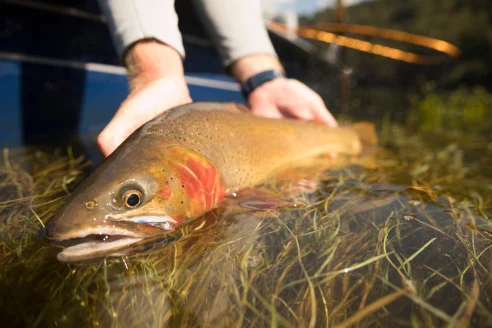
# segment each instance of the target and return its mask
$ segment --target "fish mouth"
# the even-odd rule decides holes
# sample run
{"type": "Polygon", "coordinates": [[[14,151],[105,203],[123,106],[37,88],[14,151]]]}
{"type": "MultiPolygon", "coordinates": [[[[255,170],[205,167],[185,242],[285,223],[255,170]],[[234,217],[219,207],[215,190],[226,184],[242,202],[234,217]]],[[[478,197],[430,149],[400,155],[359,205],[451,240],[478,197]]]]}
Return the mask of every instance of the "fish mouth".
{"type": "MultiPolygon", "coordinates": [[[[110,240],[98,241],[95,239],[91,240],[91,236],[99,236],[97,235],[92,235],[85,238],[84,239],[88,240],[75,245],[64,248],[61,252],[57,254],[57,259],[61,262],[73,262],[96,258],[97,257],[103,257],[129,246],[143,239],[144,238],[136,238],[120,236],[109,236],[110,240]]],[[[101,235],[106,237],[109,235],[101,235]]]]}
{"type": "Polygon", "coordinates": [[[57,254],[57,259],[61,262],[73,262],[113,255],[117,252],[148,237],[165,233],[174,230],[175,220],[169,217],[142,217],[138,218],[132,218],[122,219],[114,224],[103,226],[90,227],[83,230],[73,231],[64,235],[60,235],[49,238],[55,240],[55,244],[64,247],[61,252],[57,254]]]}

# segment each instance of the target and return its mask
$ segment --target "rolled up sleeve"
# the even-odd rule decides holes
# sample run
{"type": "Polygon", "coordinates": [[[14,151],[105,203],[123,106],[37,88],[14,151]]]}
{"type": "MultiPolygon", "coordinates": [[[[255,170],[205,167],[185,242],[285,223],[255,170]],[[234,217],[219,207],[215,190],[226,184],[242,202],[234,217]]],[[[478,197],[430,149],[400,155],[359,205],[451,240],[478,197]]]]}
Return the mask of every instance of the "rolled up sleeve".
{"type": "Polygon", "coordinates": [[[270,54],[276,56],[276,53],[269,37],[262,14],[261,0],[194,0],[194,4],[199,15],[205,27],[216,47],[224,65],[228,66],[237,60],[248,55],[261,54],[270,54]]]}
{"type": "Polygon", "coordinates": [[[99,4],[107,19],[117,52],[121,58],[127,48],[137,41],[144,39],[155,39],[172,47],[184,58],[185,52],[181,35],[178,26],[178,18],[174,8],[174,0],[99,0],[99,4]]]}

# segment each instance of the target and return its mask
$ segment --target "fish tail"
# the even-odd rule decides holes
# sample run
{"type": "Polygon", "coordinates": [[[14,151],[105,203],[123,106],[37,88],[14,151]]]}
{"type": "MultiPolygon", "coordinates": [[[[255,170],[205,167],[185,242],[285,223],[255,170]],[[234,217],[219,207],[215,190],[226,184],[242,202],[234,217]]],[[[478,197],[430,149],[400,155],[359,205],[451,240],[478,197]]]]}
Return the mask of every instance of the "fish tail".
{"type": "Polygon", "coordinates": [[[350,126],[353,130],[358,135],[360,140],[363,145],[368,146],[376,146],[378,143],[378,138],[377,133],[376,133],[374,124],[367,122],[357,122],[359,123],[355,123],[350,126]]]}

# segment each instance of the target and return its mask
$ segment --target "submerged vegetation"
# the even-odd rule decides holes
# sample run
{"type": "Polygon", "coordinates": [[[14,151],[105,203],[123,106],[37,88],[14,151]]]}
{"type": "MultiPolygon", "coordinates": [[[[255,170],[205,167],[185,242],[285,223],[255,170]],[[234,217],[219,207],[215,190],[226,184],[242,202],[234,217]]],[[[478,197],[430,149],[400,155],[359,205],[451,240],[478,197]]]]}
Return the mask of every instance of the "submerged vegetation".
{"type": "MultiPolygon", "coordinates": [[[[71,155],[51,154],[34,151],[18,153],[4,149],[0,176],[0,317],[14,326],[45,327],[161,327],[165,326],[256,327],[372,327],[491,326],[492,319],[492,141],[478,134],[450,133],[413,134],[395,125],[383,123],[380,136],[384,148],[376,157],[358,161],[344,168],[325,172],[316,192],[300,194],[292,201],[303,206],[286,206],[279,210],[262,210],[254,207],[235,212],[219,209],[173,233],[170,237],[147,241],[133,247],[131,254],[69,265],[56,262],[57,249],[41,238],[40,230],[82,176],[89,162],[71,155]]],[[[271,189],[288,184],[277,182],[264,187],[271,189]]]]}
{"type": "Polygon", "coordinates": [[[409,124],[416,126],[422,131],[427,132],[438,130],[445,130],[448,132],[468,130],[469,131],[492,131],[492,121],[489,119],[492,115],[492,94],[481,86],[476,86],[472,88],[468,88],[463,86],[443,95],[435,90],[435,84],[431,82],[422,83],[420,97],[414,96],[414,101],[413,110],[409,111],[409,124]]]}

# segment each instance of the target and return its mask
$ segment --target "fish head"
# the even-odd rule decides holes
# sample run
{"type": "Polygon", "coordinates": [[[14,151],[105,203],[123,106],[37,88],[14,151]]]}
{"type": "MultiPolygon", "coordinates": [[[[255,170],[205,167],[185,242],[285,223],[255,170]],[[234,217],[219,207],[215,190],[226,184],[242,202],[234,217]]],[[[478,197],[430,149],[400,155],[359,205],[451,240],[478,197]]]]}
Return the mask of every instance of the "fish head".
{"type": "Polygon", "coordinates": [[[168,147],[162,151],[149,152],[147,147],[133,147],[128,151],[119,151],[112,155],[85,180],[77,188],[47,225],[47,236],[54,241],[75,244],[65,248],[58,255],[58,260],[67,262],[110,254],[148,237],[167,233],[213,209],[224,196],[224,189],[215,166],[200,154],[178,146],[168,147]]]}

